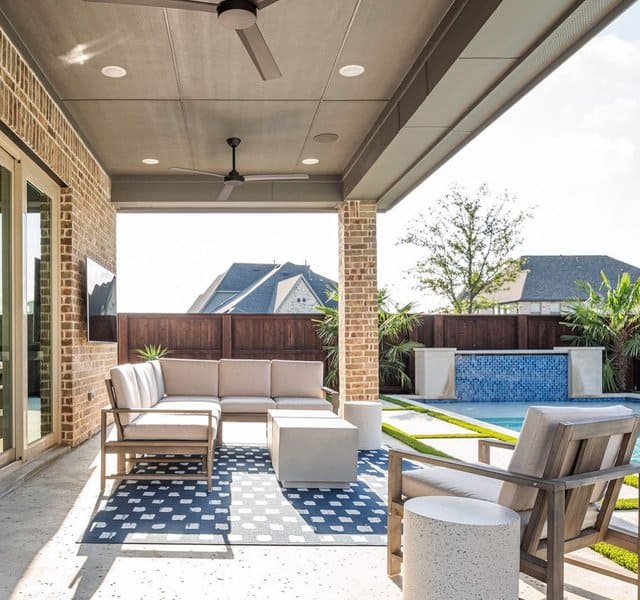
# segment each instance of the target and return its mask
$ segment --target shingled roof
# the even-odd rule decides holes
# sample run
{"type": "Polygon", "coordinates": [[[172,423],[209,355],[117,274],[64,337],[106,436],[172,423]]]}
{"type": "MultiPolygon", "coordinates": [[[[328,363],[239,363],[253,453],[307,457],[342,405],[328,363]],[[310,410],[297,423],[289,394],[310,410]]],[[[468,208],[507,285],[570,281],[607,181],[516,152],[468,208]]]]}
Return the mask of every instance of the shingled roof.
{"type": "Polygon", "coordinates": [[[216,277],[207,290],[198,297],[188,312],[195,313],[272,313],[282,300],[283,290],[291,288],[302,277],[316,297],[319,303],[335,307],[336,303],[327,299],[327,290],[336,286],[336,282],[312,271],[308,265],[298,265],[289,262],[281,264],[243,263],[233,263],[227,271],[216,277]]]}
{"type": "Polygon", "coordinates": [[[618,276],[624,272],[628,272],[633,279],[640,277],[640,269],[634,266],[605,255],[574,255],[570,256],[558,255],[545,256],[535,255],[522,256],[523,268],[525,275],[524,284],[518,298],[512,298],[511,301],[563,301],[576,298],[584,299],[587,295],[574,283],[579,280],[588,281],[596,290],[600,288],[601,280],[600,271],[604,272],[614,285],[617,280],[618,276]]]}

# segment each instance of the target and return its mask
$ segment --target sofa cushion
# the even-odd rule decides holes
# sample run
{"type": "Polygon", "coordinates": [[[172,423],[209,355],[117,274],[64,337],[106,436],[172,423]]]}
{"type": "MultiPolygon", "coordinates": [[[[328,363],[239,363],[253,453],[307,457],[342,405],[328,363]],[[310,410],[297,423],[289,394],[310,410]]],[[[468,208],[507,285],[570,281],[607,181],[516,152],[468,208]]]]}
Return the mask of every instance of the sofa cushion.
{"type": "Polygon", "coordinates": [[[282,409],[325,410],[333,411],[333,407],[331,403],[323,399],[314,397],[277,397],[273,399],[276,401],[276,408],[282,409]]]}
{"type": "Polygon", "coordinates": [[[157,386],[155,374],[152,365],[147,362],[132,365],[134,370],[139,390],[142,407],[148,408],[156,404],[159,399],[159,392],[157,386]]]}
{"type": "MultiPolygon", "coordinates": [[[[508,468],[512,472],[542,477],[558,425],[563,422],[579,422],[628,417],[634,414],[632,410],[620,405],[603,407],[566,407],[546,406],[530,407],[527,412],[519,438],[508,468]]],[[[537,493],[537,489],[508,483],[504,483],[497,502],[518,511],[533,509],[537,493]]],[[[600,468],[606,468],[613,465],[621,442],[621,436],[612,436],[600,468]]],[[[565,475],[571,470],[578,444],[577,441],[570,450],[560,475],[565,475]]],[[[594,488],[591,498],[592,502],[601,498],[606,484],[597,484],[594,488]]]]}
{"type": "Polygon", "coordinates": [[[276,407],[275,403],[270,397],[247,396],[230,396],[221,398],[222,413],[266,413],[268,410],[276,407]]]}
{"type": "Polygon", "coordinates": [[[157,359],[148,362],[152,366],[156,381],[156,386],[158,390],[158,397],[160,398],[164,397],[166,393],[165,390],[164,383],[160,361],[157,359]]]}
{"type": "MultiPolygon", "coordinates": [[[[139,389],[133,365],[129,364],[125,364],[111,369],[110,374],[114,390],[116,405],[117,408],[141,408],[142,406],[139,389]]],[[[136,415],[120,414],[120,422],[124,425],[137,416],[136,415]]]]}
{"type": "Polygon", "coordinates": [[[240,396],[271,397],[271,362],[264,360],[222,359],[219,362],[219,372],[220,376],[219,387],[219,397],[240,396]]]}
{"type": "Polygon", "coordinates": [[[180,359],[168,359],[162,358],[160,362],[166,395],[186,395],[209,396],[218,396],[218,362],[210,360],[180,359]]]}
{"type": "Polygon", "coordinates": [[[156,404],[155,409],[183,411],[184,410],[210,410],[215,419],[219,420],[221,412],[221,407],[219,402],[215,401],[208,397],[190,396],[168,396],[156,404]]]}
{"type": "MultiPolygon", "coordinates": [[[[207,440],[208,434],[208,418],[204,415],[179,415],[150,412],[141,415],[133,421],[124,426],[123,437],[127,440],[171,440],[200,441],[207,440]]],[[[217,420],[214,416],[212,437],[215,438],[217,424],[217,420]]]]}
{"type": "Polygon", "coordinates": [[[324,394],[322,390],[323,382],[323,363],[318,361],[302,361],[272,360],[271,365],[271,396],[276,397],[311,397],[324,399],[324,394]]]}

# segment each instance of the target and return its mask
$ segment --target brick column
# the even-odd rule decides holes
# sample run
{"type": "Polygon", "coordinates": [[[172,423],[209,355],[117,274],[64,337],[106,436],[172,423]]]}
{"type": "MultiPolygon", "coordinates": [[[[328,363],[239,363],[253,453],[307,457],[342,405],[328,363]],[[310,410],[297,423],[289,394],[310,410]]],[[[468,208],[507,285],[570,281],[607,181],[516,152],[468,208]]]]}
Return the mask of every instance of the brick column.
{"type": "Polygon", "coordinates": [[[342,411],[345,402],[356,401],[377,401],[379,396],[378,379],[378,336],[377,281],[376,214],[376,204],[355,200],[344,201],[339,210],[339,356],[340,402],[342,411]]]}

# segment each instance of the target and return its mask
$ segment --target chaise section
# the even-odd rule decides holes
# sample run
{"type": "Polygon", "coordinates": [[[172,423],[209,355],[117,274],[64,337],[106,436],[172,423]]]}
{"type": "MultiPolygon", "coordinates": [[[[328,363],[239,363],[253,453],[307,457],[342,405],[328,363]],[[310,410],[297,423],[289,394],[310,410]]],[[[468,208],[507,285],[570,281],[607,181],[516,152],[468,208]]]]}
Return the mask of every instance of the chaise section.
{"type": "Polygon", "coordinates": [[[273,360],[271,364],[271,392],[277,408],[285,409],[320,410],[332,410],[332,404],[324,399],[323,380],[323,363],[318,361],[299,361],[273,360]]]}
{"type": "MultiPolygon", "coordinates": [[[[123,431],[124,440],[159,440],[182,441],[207,441],[209,434],[208,417],[204,414],[182,414],[155,411],[142,414],[134,421],[124,426],[123,431]]],[[[217,424],[217,417],[214,417],[214,428],[217,424]]]]}

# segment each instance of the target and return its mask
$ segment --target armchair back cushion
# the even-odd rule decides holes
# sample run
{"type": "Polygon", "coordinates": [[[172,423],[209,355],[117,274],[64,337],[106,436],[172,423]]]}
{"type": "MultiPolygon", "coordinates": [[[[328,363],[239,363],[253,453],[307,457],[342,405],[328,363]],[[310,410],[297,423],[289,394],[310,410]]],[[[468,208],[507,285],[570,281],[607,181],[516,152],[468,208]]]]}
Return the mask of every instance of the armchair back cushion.
{"type": "MultiPolygon", "coordinates": [[[[586,422],[628,417],[634,414],[632,410],[620,405],[606,407],[558,407],[550,406],[530,407],[527,412],[519,438],[508,468],[508,471],[535,476],[542,476],[549,457],[553,439],[559,424],[565,422],[586,422]]],[[[534,488],[504,483],[500,492],[498,502],[517,511],[533,509],[538,491],[534,488]]],[[[612,466],[616,458],[622,438],[620,435],[611,437],[601,465],[602,469],[612,466]]],[[[565,458],[560,476],[567,475],[572,469],[576,456],[578,442],[575,442],[565,458]]],[[[591,501],[600,500],[607,483],[594,486],[591,501]]]]}
{"type": "Polygon", "coordinates": [[[164,383],[165,393],[169,396],[173,395],[218,396],[218,367],[218,361],[187,359],[169,359],[161,358],[160,362],[164,383]]]}
{"type": "Polygon", "coordinates": [[[324,395],[322,390],[323,380],[323,363],[319,361],[302,361],[272,360],[271,365],[271,394],[274,398],[285,397],[291,397],[298,398],[303,397],[323,399],[324,395]]]}
{"type": "Polygon", "coordinates": [[[230,396],[253,397],[271,397],[271,361],[263,360],[221,359],[219,365],[220,380],[219,385],[219,396],[224,397],[230,396]]]}
{"type": "Polygon", "coordinates": [[[155,376],[158,393],[160,399],[164,397],[166,394],[160,361],[158,359],[148,362],[152,367],[155,376]]]}
{"type": "MultiPolygon", "coordinates": [[[[116,408],[142,408],[142,402],[134,368],[132,364],[126,364],[111,369],[110,374],[115,394],[116,408]]],[[[139,414],[122,414],[119,415],[122,425],[125,425],[136,418],[139,414]]]]}

